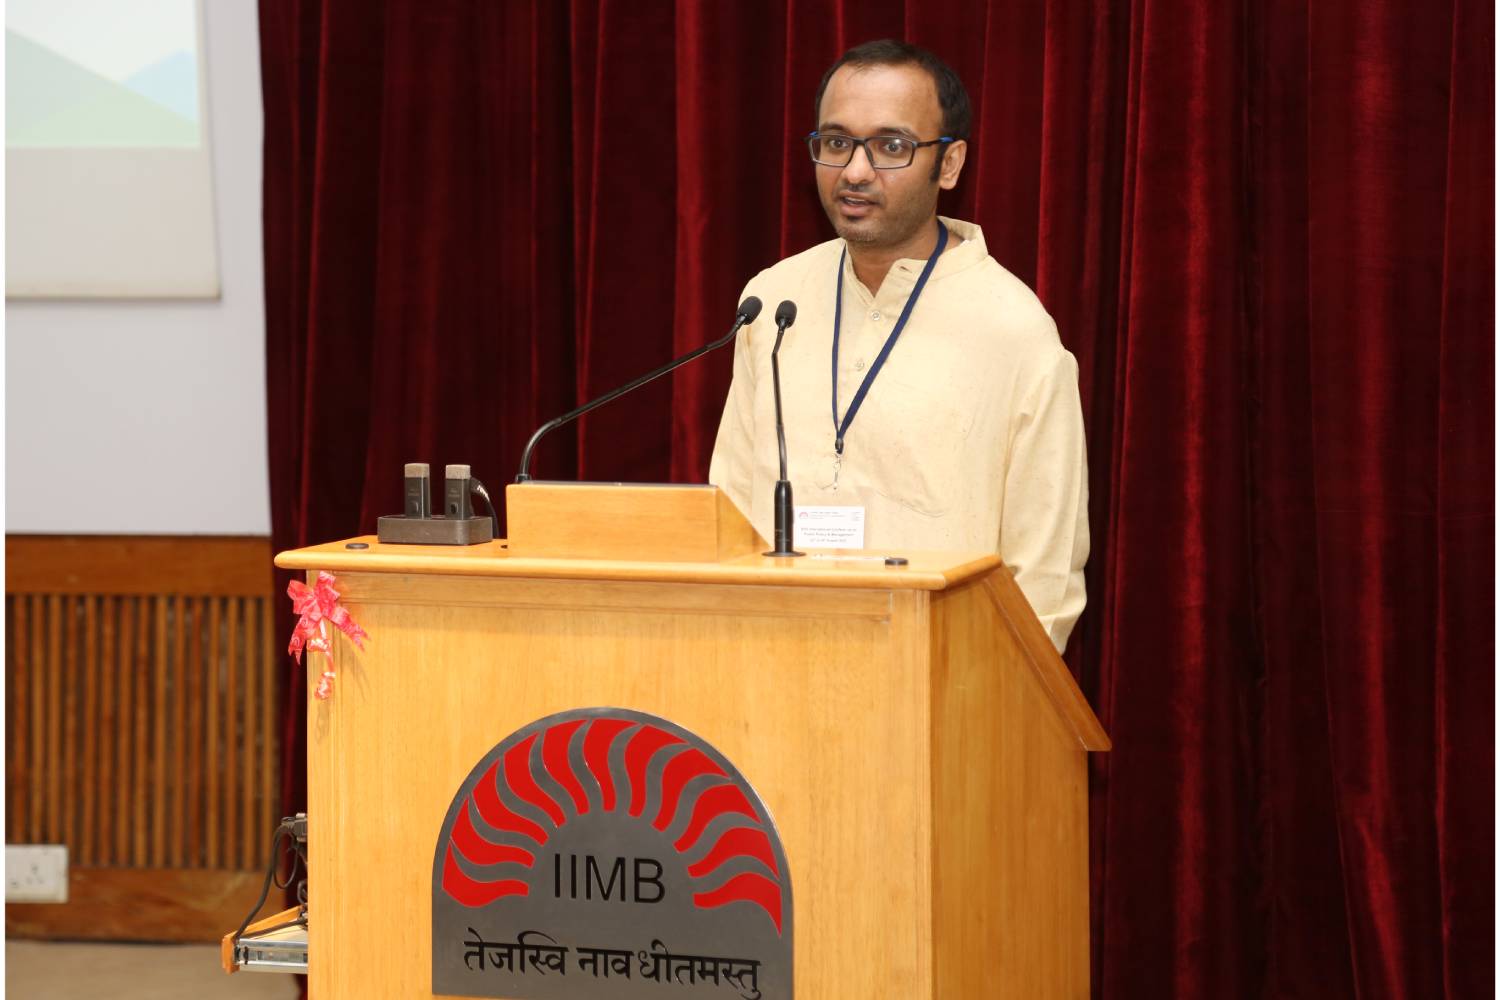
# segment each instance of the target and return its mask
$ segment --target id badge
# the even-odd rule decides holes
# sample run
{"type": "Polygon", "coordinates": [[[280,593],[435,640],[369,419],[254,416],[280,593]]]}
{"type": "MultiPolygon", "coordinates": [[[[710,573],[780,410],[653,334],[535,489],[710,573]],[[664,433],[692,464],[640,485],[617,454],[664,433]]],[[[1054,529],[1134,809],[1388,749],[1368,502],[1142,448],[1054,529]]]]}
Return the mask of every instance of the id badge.
{"type": "Polygon", "coordinates": [[[794,510],[794,546],[798,548],[828,548],[861,549],[865,546],[865,508],[861,506],[811,506],[795,505],[794,510]]]}

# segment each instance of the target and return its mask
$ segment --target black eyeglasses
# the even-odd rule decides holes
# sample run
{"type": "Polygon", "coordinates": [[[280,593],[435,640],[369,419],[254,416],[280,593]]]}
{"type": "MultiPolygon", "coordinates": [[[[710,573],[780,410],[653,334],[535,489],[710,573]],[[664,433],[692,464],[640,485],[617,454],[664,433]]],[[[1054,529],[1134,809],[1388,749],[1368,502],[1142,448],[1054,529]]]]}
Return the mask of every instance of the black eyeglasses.
{"type": "Polygon", "coordinates": [[[805,136],[813,162],[821,165],[843,167],[850,163],[857,148],[863,146],[874,169],[897,169],[912,165],[917,149],[926,146],[950,144],[956,140],[947,136],[933,140],[920,142],[900,136],[880,135],[862,139],[838,133],[822,133],[815,131],[805,136]]]}

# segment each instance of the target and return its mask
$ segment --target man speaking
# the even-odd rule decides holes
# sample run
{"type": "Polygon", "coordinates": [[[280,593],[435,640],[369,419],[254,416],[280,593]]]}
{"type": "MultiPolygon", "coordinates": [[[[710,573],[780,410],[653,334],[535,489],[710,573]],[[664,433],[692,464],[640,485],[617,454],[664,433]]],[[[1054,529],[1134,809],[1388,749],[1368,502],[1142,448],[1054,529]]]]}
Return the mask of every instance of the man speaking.
{"type": "MultiPolygon", "coordinates": [[[[820,199],[838,237],[780,262],[754,277],[745,290],[769,303],[793,300],[799,317],[779,351],[790,478],[796,503],[801,545],[997,551],[1060,651],[1085,604],[1083,567],[1088,554],[1087,475],[1076,361],[1061,345],[1054,323],[1031,290],[989,256],[980,227],[936,215],[939,190],[955,188],[964,166],[972,114],[966,91],[954,72],[931,52],[889,39],[852,48],[826,72],[815,101],[816,129],[806,137],[820,199]]],[[[708,475],[770,537],[779,464],[770,358],[776,325],[766,314],[739,334],[732,380],[708,475]]]]}

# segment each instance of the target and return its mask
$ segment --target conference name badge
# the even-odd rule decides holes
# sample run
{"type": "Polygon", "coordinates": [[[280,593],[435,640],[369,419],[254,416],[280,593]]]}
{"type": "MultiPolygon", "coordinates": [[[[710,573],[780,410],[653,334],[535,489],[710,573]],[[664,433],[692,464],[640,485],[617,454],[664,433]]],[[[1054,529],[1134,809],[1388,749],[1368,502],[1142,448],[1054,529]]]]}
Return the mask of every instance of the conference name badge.
{"type": "Polygon", "coordinates": [[[796,505],[794,509],[794,545],[799,548],[847,548],[860,549],[865,546],[865,508],[861,506],[808,506],[796,505]]]}

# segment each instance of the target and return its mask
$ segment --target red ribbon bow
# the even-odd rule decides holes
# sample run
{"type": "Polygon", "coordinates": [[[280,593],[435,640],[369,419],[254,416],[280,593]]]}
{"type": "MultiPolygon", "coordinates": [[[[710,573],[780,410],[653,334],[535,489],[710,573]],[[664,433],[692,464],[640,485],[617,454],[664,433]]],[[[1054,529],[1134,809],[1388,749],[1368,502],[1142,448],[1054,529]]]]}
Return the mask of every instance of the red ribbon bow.
{"type": "Polygon", "coordinates": [[[314,695],[321,700],[329,698],[334,675],[332,669],[333,657],[326,625],[330,623],[346,635],[358,649],[363,649],[362,639],[368,635],[352,618],[347,609],[340,604],[340,595],[334,586],[336,581],[333,575],[321,570],[312,588],[296,579],[289,582],[287,592],[293,603],[293,609],[300,617],[294,629],[288,649],[300,665],[303,648],[324,654],[327,659],[327,668],[322,672],[314,695]]]}

